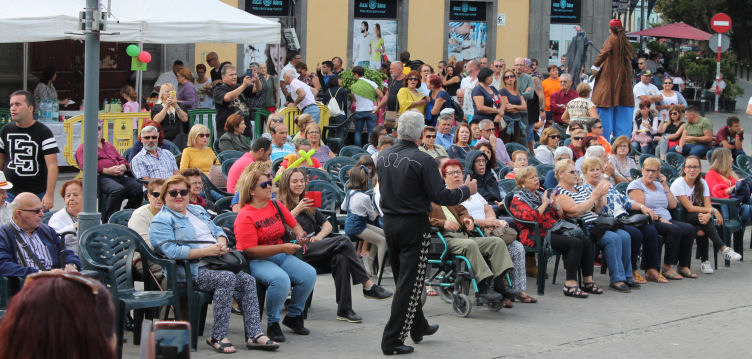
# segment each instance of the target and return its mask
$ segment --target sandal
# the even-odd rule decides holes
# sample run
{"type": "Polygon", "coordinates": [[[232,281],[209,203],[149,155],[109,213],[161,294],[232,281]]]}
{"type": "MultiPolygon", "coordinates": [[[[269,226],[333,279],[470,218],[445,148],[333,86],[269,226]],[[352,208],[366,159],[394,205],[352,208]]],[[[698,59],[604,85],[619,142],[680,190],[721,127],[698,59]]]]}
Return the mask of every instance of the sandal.
{"type": "Polygon", "coordinates": [[[633,279],[634,283],[641,284],[647,284],[647,280],[637,271],[633,271],[633,279]]]}
{"type": "Polygon", "coordinates": [[[563,288],[564,286],[563,292],[565,296],[579,298],[587,298],[588,294],[584,292],[579,288],[575,285],[576,286],[570,286],[564,285],[563,288]]]}
{"type": "Polygon", "coordinates": [[[263,342],[259,339],[266,336],[262,333],[255,337],[249,338],[246,344],[247,349],[253,350],[256,349],[258,350],[273,351],[277,350],[280,346],[279,344],[272,340],[267,337],[267,341],[263,342]]]}
{"type": "Polygon", "coordinates": [[[698,278],[698,276],[696,273],[692,273],[688,268],[684,268],[686,269],[680,270],[678,271],[678,275],[679,275],[685,278],[689,278],[694,279],[698,278]]]}
{"type": "Polygon", "coordinates": [[[646,274],[646,280],[651,282],[662,283],[668,283],[669,281],[661,274],[657,272],[654,274],[646,274]]]}
{"type": "Polygon", "coordinates": [[[212,338],[207,338],[206,340],[207,344],[211,346],[213,349],[219,353],[226,354],[231,354],[236,352],[236,351],[232,343],[228,342],[221,342],[221,340],[219,340],[212,338]],[[227,348],[232,348],[232,351],[226,351],[227,348]]]}
{"type": "Polygon", "coordinates": [[[505,308],[513,308],[514,306],[512,301],[508,299],[504,298],[502,301],[502,307],[505,308]]]}
{"type": "Polygon", "coordinates": [[[673,280],[679,280],[683,279],[683,277],[674,271],[672,270],[670,271],[662,271],[662,273],[661,273],[666,279],[673,280]]]}
{"type": "Polygon", "coordinates": [[[587,283],[588,282],[583,282],[582,290],[589,293],[594,294],[601,294],[605,291],[599,287],[595,282],[591,282],[587,283]]]}
{"type": "Polygon", "coordinates": [[[537,303],[537,299],[528,295],[524,296],[517,296],[516,299],[522,303],[537,303]]]}

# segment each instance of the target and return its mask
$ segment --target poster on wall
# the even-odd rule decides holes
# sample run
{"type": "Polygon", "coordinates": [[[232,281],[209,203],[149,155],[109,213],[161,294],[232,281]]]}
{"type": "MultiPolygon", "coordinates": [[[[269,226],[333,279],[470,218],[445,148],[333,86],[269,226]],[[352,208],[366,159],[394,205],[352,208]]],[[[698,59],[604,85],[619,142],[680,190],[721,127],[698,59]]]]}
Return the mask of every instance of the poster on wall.
{"type": "Polygon", "coordinates": [[[550,22],[553,24],[557,23],[570,24],[580,23],[581,5],[581,0],[551,0],[551,11],[550,22]]]}
{"type": "Polygon", "coordinates": [[[351,26],[353,43],[350,59],[351,66],[359,65],[370,69],[379,70],[383,61],[394,61],[397,57],[397,23],[396,19],[397,5],[397,0],[355,0],[353,22],[351,26]]]}
{"type": "Polygon", "coordinates": [[[448,52],[447,57],[450,62],[463,61],[486,56],[487,37],[488,25],[486,19],[486,7],[487,3],[483,2],[463,1],[450,1],[449,25],[448,38],[448,52]]]}
{"type": "Polygon", "coordinates": [[[292,0],[245,0],[245,11],[257,16],[266,17],[276,17],[293,16],[292,9],[294,8],[291,4],[292,0]]]}

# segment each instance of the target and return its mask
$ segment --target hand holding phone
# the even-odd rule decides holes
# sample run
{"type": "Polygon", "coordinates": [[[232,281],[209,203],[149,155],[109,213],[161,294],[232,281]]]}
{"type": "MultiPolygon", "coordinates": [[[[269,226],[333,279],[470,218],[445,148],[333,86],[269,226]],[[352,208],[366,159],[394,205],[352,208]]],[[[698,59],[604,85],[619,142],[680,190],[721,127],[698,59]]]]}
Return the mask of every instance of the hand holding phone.
{"type": "Polygon", "coordinates": [[[191,350],[190,345],[190,323],[183,321],[159,321],[154,324],[154,338],[155,356],[158,358],[183,359],[189,359],[191,350]]]}

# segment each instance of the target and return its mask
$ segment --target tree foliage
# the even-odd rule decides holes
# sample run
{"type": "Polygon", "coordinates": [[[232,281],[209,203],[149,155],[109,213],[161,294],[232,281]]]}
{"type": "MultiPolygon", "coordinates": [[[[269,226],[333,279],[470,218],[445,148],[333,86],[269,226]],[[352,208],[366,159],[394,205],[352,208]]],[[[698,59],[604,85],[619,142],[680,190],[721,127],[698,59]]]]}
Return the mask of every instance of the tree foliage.
{"type": "Polygon", "coordinates": [[[752,7],[752,0],[657,0],[655,8],[669,24],[680,21],[710,33],[714,33],[710,25],[710,20],[717,12],[724,12],[732,18],[732,28],[729,35],[731,39],[732,47],[740,58],[747,59],[752,58],[752,18],[747,15],[752,7]]]}

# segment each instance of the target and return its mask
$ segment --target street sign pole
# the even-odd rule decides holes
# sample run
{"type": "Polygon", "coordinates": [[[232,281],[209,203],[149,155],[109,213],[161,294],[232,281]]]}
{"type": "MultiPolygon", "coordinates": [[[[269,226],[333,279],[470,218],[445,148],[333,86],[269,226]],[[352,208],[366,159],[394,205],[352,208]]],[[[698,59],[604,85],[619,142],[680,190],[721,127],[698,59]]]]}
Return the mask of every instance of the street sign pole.
{"type": "Polygon", "coordinates": [[[721,80],[720,77],[722,42],[722,34],[728,32],[731,28],[731,19],[726,13],[716,13],[711,19],[711,28],[718,33],[719,33],[717,43],[717,62],[716,71],[715,94],[715,104],[714,111],[717,113],[719,109],[720,87],[719,85],[721,80]]]}
{"type": "Polygon", "coordinates": [[[716,114],[719,110],[720,86],[720,76],[722,44],[722,36],[718,36],[717,47],[718,50],[717,53],[716,80],[715,93],[715,102],[714,111],[716,114]]]}

